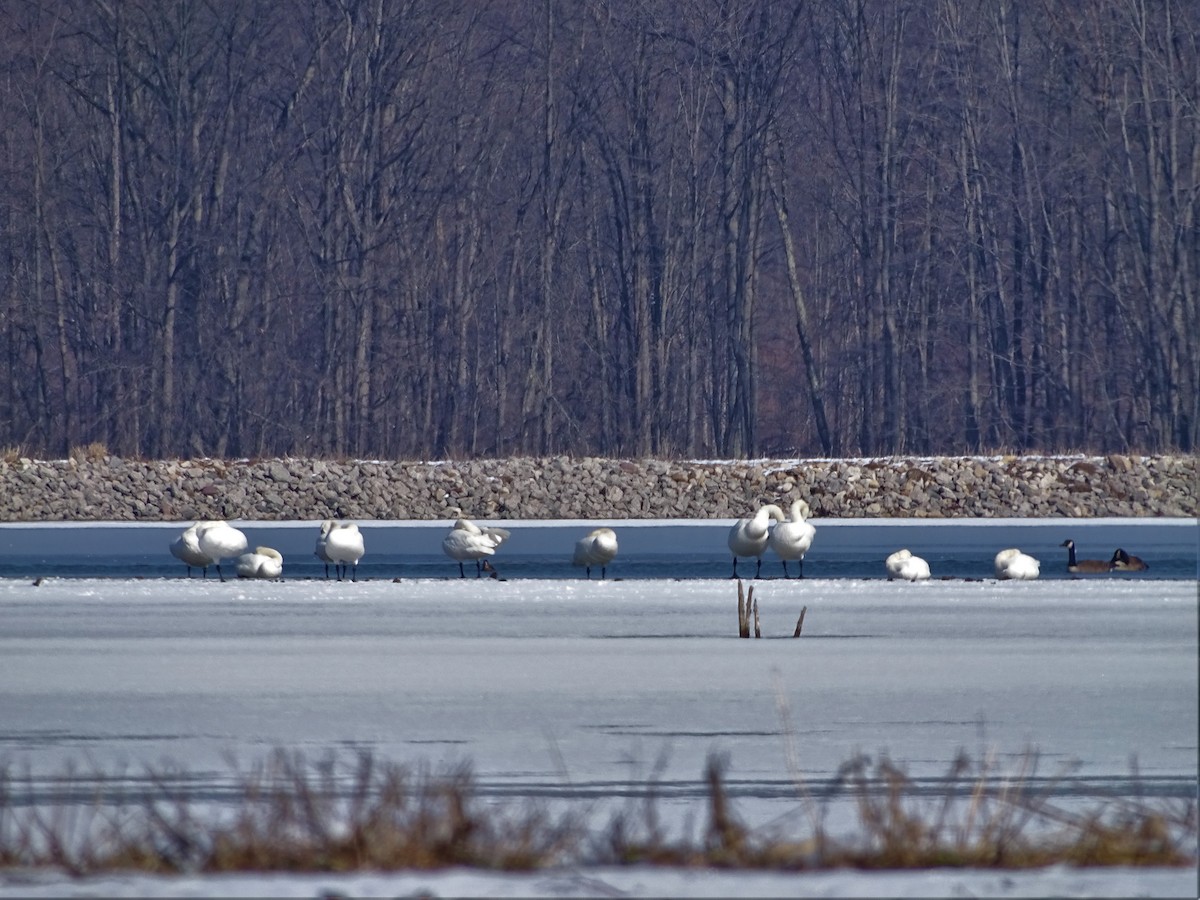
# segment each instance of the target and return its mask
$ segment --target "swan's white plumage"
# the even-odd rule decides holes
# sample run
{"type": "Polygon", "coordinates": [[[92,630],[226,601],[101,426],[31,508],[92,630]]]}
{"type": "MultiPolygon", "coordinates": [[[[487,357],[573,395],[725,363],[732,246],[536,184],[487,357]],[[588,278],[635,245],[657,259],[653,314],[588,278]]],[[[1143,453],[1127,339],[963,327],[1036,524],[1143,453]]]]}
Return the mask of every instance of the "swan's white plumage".
{"type": "Polygon", "coordinates": [[[730,529],[727,542],[733,557],[733,577],[737,577],[737,563],[739,557],[753,557],[757,558],[756,578],[761,567],[761,558],[768,545],[770,521],[784,522],[786,518],[781,508],[774,504],[767,504],[758,508],[754,516],[741,519],[730,529]]]}
{"type": "Polygon", "coordinates": [[[365,544],[361,531],[355,523],[324,520],[316,545],[315,555],[326,563],[326,577],[328,577],[328,564],[333,563],[338,580],[342,580],[348,567],[352,568],[352,580],[356,580],[356,568],[359,561],[365,554],[365,544]]]}
{"type": "Polygon", "coordinates": [[[790,505],[790,518],[775,525],[769,532],[768,544],[782,560],[785,576],[788,576],[788,561],[800,561],[800,577],[803,577],[803,559],[811,546],[817,530],[807,519],[812,510],[804,499],[797,499],[790,505]]]}
{"type": "Polygon", "coordinates": [[[245,535],[238,529],[221,520],[213,520],[200,523],[197,531],[199,548],[204,554],[212,559],[222,580],[224,580],[220,564],[222,559],[235,558],[246,552],[248,545],[245,535]]]}
{"type": "Polygon", "coordinates": [[[282,574],[283,557],[278,551],[270,547],[258,546],[251,552],[240,555],[236,561],[236,570],[239,578],[279,578],[282,574]]]}
{"type": "Polygon", "coordinates": [[[590,569],[594,566],[600,566],[602,579],[606,577],[606,566],[616,557],[618,550],[618,542],[614,529],[602,527],[590,532],[576,543],[572,561],[573,565],[585,567],[587,576],[590,580],[590,569]]]}
{"type": "Polygon", "coordinates": [[[214,563],[214,560],[202,551],[199,544],[198,533],[201,522],[196,522],[179,535],[170,545],[170,552],[187,566],[188,577],[191,577],[191,567],[201,568],[205,577],[207,576],[207,568],[214,563]]]}
{"type": "Polygon", "coordinates": [[[459,563],[461,577],[465,577],[463,561],[475,560],[477,568],[477,576],[481,573],[480,560],[494,554],[496,550],[511,534],[508,530],[497,527],[481,527],[464,518],[459,518],[442,543],[443,551],[459,563]]]}
{"type": "Polygon", "coordinates": [[[996,577],[1001,580],[1032,580],[1038,578],[1040,574],[1040,562],[1031,556],[1023,553],[1018,548],[1010,548],[1001,551],[995,556],[994,567],[996,577]]]}
{"type": "Polygon", "coordinates": [[[891,554],[886,558],[885,565],[889,580],[896,578],[911,581],[925,580],[931,577],[930,568],[925,560],[912,554],[908,549],[902,549],[891,554]]]}
{"type": "Polygon", "coordinates": [[[325,564],[325,576],[327,579],[329,575],[328,566],[335,561],[328,554],[327,549],[328,535],[334,524],[333,520],[325,520],[322,524],[320,532],[317,539],[314,551],[314,555],[325,564]]]}

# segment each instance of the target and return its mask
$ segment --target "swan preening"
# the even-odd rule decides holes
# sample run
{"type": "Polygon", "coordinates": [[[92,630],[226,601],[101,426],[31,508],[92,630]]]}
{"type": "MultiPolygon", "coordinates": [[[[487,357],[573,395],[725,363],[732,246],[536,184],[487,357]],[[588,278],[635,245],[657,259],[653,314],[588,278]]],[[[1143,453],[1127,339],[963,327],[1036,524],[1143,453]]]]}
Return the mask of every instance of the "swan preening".
{"type": "Polygon", "coordinates": [[[815,527],[806,520],[811,514],[811,509],[805,500],[796,498],[791,505],[790,518],[775,525],[769,533],[768,544],[782,560],[785,578],[789,577],[788,564],[789,560],[798,561],[799,571],[798,577],[803,578],[803,560],[813,541],[816,531],[815,527]]]}
{"type": "Polygon", "coordinates": [[[325,520],[322,524],[314,553],[325,563],[325,577],[329,578],[329,564],[333,563],[337,580],[342,581],[349,567],[351,571],[351,580],[356,582],[356,571],[358,563],[365,553],[364,539],[357,525],[351,522],[336,522],[332,520],[325,520]]]}
{"type": "Polygon", "coordinates": [[[493,555],[497,548],[511,535],[508,530],[496,527],[480,527],[465,518],[459,518],[442,543],[443,551],[460,565],[460,577],[465,577],[463,562],[470,560],[475,560],[478,578],[482,575],[481,559],[493,555]]]}
{"type": "Polygon", "coordinates": [[[199,528],[201,523],[196,522],[179,535],[170,545],[170,553],[186,564],[188,577],[191,578],[191,568],[202,568],[203,577],[207,578],[207,568],[214,563],[213,559],[207,555],[200,549],[198,537],[199,528]]]}
{"type": "Polygon", "coordinates": [[[740,519],[730,530],[727,543],[733,557],[733,578],[737,578],[737,565],[739,557],[755,557],[757,561],[755,578],[759,578],[762,556],[768,546],[770,520],[773,519],[777,522],[784,522],[786,518],[781,508],[774,504],[767,504],[760,507],[752,517],[740,519]]]}
{"type": "Polygon", "coordinates": [[[197,539],[199,550],[215,564],[220,580],[224,581],[220,563],[222,559],[236,558],[246,552],[248,544],[245,534],[222,520],[212,520],[199,523],[197,527],[197,539]]]}
{"type": "Polygon", "coordinates": [[[1040,571],[1040,562],[1031,556],[1025,554],[1015,547],[1000,551],[996,556],[994,562],[995,577],[999,580],[1032,580],[1038,578],[1040,571]]]}
{"type": "Polygon", "coordinates": [[[909,581],[927,580],[931,577],[929,565],[923,558],[914,555],[907,549],[901,549],[891,554],[886,558],[885,565],[889,581],[898,578],[909,581]]]}
{"type": "Polygon", "coordinates": [[[1140,557],[1132,556],[1119,547],[1115,552],[1110,562],[1110,569],[1116,571],[1143,571],[1149,568],[1148,564],[1143,561],[1140,557]]]}
{"type": "Polygon", "coordinates": [[[1061,546],[1068,548],[1068,560],[1067,571],[1073,573],[1108,573],[1112,567],[1111,563],[1096,559],[1077,560],[1074,540],[1066,539],[1061,546]]]}
{"type": "Polygon", "coordinates": [[[590,581],[590,573],[593,566],[600,566],[602,581],[606,576],[606,566],[617,556],[618,548],[617,536],[612,528],[601,527],[593,530],[576,543],[572,561],[572,565],[585,567],[587,577],[590,581]]]}
{"type": "Polygon", "coordinates": [[[236,561],[236,570],[239,578],[252,578],[271,579],[281,577],[282,571],[283,557],[278,551],[270,547],[258,546],[251,552],[240,555],[236,561]]]}

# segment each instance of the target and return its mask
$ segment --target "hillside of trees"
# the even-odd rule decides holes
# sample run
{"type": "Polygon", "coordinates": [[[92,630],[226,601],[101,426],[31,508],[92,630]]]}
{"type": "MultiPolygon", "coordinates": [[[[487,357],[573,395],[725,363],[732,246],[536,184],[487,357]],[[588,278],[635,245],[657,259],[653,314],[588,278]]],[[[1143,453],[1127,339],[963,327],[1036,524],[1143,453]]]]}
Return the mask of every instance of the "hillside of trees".
{"type": "Polygon", "coordinates": [[[1193,452],[1200,443],[1200,5],[1178,0],[584,0],[309,0],[11,0],[0,5],[0,446],[53,457],[95,442],[122,456],[484,457],[556,454],[720,458],[1049,451],[1193,452]]]}

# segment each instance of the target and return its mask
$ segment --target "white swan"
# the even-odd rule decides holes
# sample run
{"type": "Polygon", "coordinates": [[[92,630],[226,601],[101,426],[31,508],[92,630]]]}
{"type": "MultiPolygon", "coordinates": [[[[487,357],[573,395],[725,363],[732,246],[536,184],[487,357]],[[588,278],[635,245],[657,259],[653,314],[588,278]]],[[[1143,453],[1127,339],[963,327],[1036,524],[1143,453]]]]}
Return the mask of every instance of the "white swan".
{"type": "Polygon", "coordinates": [[[244,533],[221,520],[213,520],[200,523],[197,532],[199,549],[214,562],[222,583],[224,579],[220,564],[222,559],[236,558],[247,550],[248,543],[244,533]]]}
{"type": "Polygon", "coordinates": [[[268,579],[281,577],[282,573],[283,557],[278,551],[270,547],[258,546],[251,552],[240,555],[236,561],[236,570],[239,578],[259,578],[268,579]]]}
{"type": "Polygon", "coordinates": [[[214,563],[213,559],[201,551],[198,539],[198,531],[201,523],[196,522],[179,535],[170,545],[170,553],[186,564],[188,577],[191,578],[191,568],[197,567],[202,569],[203,577],[207,578],[207,568],[214,563]]]}
{"type": "Polygon", "coordinates": [[[912,554],[908,549],[901,549],[889,555],[885,561],[885,567],[888,573],[888,581],[898,578],[910,581],[926,580],[931,577],[930,568],[925,560],[912,554]]]}
{"type": "Polygon", "coordinates": [[[786,518],[781,508],[774,504],[760,506],[753,517],[740,519],[731,529],[728,536],[728,545],[733,557],[733,578],[737,578],[737,565],[739,557],[756,557],[757,561],[755,578],[759,577],[761,566],[761,558],[768,545],[769,533],[769,520],[773,518],[778,522],[784,522],[786,518]]]}
{"type": "Polygon", "coordinates": [[[443,540],[442,546],[445,553],[459,563],[460,577],[465,577],[463,562],[469,560],[475,560],[478,578],[482,572],[480,560],[494,554],[496,550],[511,534],[508,530],[496,527],[481,528],[465,518],[459,518],[452,529],[443,540]]]}
{"type": "Polygon", "coordinates": [[[602,581],[606,576],[606,567],[616,557],[618,550],[617,536],[612,528],[602,527],[593,530],[576,543],[572,562],[573,566],[583,566],[586,570],[587,578],[590,579],[591,566],[600,566],[602,581]]]}
{"type": "Polygon", "coordinates": [[[1018,548],[1010,548],[1001,551],[995,556],[994,567],[996,578],[1003,580],[1032,580],[1038,578],[1040,571],[1040,562],[1036,559],[1023,553],[1018,548]]]}
{"type": "Polygon", "coordinates": [[[328,578],[328,567],[330,563],[334,564],[337,580],[343,580],[347,567],[351,567],[352,581],[356,581],[356,569],[359,561],[365,553],[364,539],[357,525],[350,522],[336,523],[332,520],[324,520],[314,554],[325,562],[326,578],[328,578]]]}
{"type": "Polygon", "coordinates": [[[791,504],[790,519],[774,526],[769,533],[768,544],[782,560],[785,578],[789,577],[788,560],[795,560],[799,561],[799,577],[803,579],[803,560],[814,539],[816,531],[815,527],[805,519],[812,513],[805,499],[797,499],[791,504]]]}
{"type": "Polygon", "coordinates": [[[325,574],[325,578],[329,579],[329,565],[334,562],[327,552],[328,535],[334,524],[334,520],[325,520],[322,524],[321,529],[315,544],[314,555],[324,563],[325,574]]]}

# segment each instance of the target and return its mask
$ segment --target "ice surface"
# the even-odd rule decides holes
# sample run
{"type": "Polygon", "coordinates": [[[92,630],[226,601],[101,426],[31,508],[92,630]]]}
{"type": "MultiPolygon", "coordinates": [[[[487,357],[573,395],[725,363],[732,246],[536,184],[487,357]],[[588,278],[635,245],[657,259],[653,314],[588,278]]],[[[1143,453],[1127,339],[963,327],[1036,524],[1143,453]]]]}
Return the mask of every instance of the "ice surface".
{"type": "Polygon", "coordinates": [[[485,873],[466,870],[402,873],[306,874],[255,874],[167,877],[134,875],[76,879],[41,872],[26,876],[0,873],[0,897],[43,898],[96,897],[198,898],[203,897],[294,898],[357,897],[494,897],[498,898],[665,897],[727,898],[731,897],[872,898],[992,897],[997,898],[1092,897],[1196,897],[1196,870],[1110,868],[1104,869],[1057,866],[1042,870],[992,871],[946,869],[917,871],[786,873],[671,869],[639,867],[568,870],[531,873],[485,873]]]}

